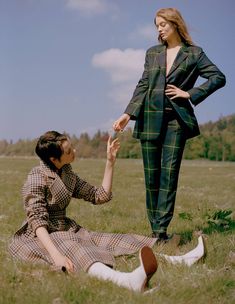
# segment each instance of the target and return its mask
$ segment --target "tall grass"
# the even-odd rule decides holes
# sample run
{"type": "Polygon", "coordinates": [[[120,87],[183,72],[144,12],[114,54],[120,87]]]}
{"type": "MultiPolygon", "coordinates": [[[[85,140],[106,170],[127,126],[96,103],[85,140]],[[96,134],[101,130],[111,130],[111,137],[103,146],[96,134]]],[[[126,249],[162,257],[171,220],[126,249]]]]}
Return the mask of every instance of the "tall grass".
{"type": "MultiPolygon", "coordinates": [[[[148,295],[140,295],[118,287],[109,282],[105,282],[94,279],[83,273],[71,275],[53,272],[45,265],[34,265],[13,261],[7,251],[8,242],[13,233],[21,224],[25,217],[21,197],[21,188],[29,170],[38,163],[38,159],[0,158],[0,223],[1,227],[0,244],[0,304],[47,303],[57,304],[78,303],[131,303],[157,303],[166,304],[171,303],[186,304],[235,303],[235,280],[234,276],[235,254],[235,228],[233,214],[228,221],[214,222],[209,221],[218,210],[233,210],[235,199],[235,163],[222,163],[203,161],[184,161],[181,170],[174,218],[169,228],[169,232],[181,234],[181,243],[178,248],[169,245],[158,246],[154,249],[156,253],[181,254],[193,248],[198,241],[194,231],[201,231],[205,236],[207,248],[207,255],[204,261],[189,268],[183,265],[173,266],[168,264],[160,258],[158,271],[151,280],[152,285],[158,285],[158,290],[148,295]]],[[[120,232],[125,233],[132,232],[146,235],[150,234],[150,228],[146,217],[143,169],[141,160],[117,160],[113,189],[114,199],[109,203],[98,207],[82,201],[72,200],[68,210],[68,215],[73,218],[81,225],[91,230],[110,232],[120,232]]],[[[97,185],[101,183],[105,160],[78,160],[73,165],[74,170],[90,182],[97,185]]],[[[117,258],[117,268],[124,271],[130,271],[139,264],[137,256],[117,258]]]]}

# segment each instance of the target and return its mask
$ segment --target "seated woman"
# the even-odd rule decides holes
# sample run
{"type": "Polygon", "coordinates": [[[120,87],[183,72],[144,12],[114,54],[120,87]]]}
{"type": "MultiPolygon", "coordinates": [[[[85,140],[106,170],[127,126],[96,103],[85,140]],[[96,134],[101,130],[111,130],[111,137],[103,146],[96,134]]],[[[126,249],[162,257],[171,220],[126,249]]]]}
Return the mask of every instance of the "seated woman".
{"type": "Polygon", "coordinates": [[[93,276],[106,280],[110,280],[119,285],[135,291],[143,291],[147,286],[150,279],[157,269],[157,262],[151,248],[157,239],[133,234],[102,233],[89,231],[79,225],[73,220],[66,216],[66,209],[72,198],[83,199],[94,204],[100,204],[108,202],[111,198],[111,192],[114,166],[116,155],[120,145],[118,139],[112,141],[110,136],[107,145],[107,159],[101,188],[92,186],[72,171],[71,164],[75,157],[75,151],[68,137],[55,131],[49,131],[42,135],[38,140],[35,151],[41,160],[40,165],[31,170],[22,190],[27,217],[26,221],[20,229],[16,232],[10,245],[10,251],[13,257],[32,262],[45,262],[59,269],[75,272],[82,270],[93,276]],[[115,263],[114,256],[133,254],[139,250],[140,266],[131,273],[122,273],[112,269],[115,263]]]}
{"type": "MultiPolygon", "coordinates": [[[[68,136],[54,131],[48,131],[39,138],[36,147],[36,152],[41,160],[40,165],[32,169],[23,187],[23,198],[27,216],[25,223],[15,234],[9,248],[13,257],[32,262],[45,262],[58,269],[70,272],[78,272],[82,270],[98,278],[111,281],[120,286],[136,291],[144,291],[147,287],[150,279],[157,269],[157,260],[151,248],[158,239],[134,234],[102,233],[87,230],[66,216],[66,209],[72,198],[83,199],[94,204],[101,204],[107,202],[111,199],[111,192],[114,166],[118,149],[120,145],[118,139],[112,141],[110,136],[107,145],[107,159],[101,188],[92,186],[72,171],[71,164],[75,157],[75,152],[68,136]],[[132,254],[139,251],[140,266],[130,273],[117,272],[112,268],[115,264],[114,256],[132,254]]],[[[194,263],[204,254],[203,245],[199,243],[197,251],[193,251],[185,256],[177,257],[164,257],[170,262],[186,262],[194,263]]]]}

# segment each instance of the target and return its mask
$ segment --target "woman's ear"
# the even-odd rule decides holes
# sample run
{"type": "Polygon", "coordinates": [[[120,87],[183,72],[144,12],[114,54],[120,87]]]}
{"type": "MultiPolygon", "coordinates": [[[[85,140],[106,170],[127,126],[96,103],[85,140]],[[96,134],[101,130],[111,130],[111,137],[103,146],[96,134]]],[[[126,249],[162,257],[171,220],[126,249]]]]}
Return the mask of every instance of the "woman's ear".
{"type": "Polygon", "coordinates": [[[52,163],[56,166],[56,164],[58,160],[56,158],[52,157],[49,158],[52,163]]]}
{"type": "Polygon", "coordinates": [[[53,165],[58,169],[59,169],[63,166],[62,165],[59,159],[52,157],[49,158],[53,165]]]}

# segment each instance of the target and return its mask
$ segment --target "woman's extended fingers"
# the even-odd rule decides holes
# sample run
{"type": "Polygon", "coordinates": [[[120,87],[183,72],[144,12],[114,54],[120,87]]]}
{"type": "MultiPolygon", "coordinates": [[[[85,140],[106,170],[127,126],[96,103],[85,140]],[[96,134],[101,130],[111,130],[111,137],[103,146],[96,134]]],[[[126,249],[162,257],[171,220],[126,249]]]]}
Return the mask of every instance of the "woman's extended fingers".
{"type": "Polygon", "coordinates": [[[119,132],[117,131],[121,131],[120,121],[119,123],[119,121],[115,121],[113,125],[113,127],[114,131],[119,132]]]}
{"type": "Polygon", "coordinates": [[[190,98],[189,94],[187,92],[180,89],[174,85],[172,85],[168,84],[165,90],[165,94],[170,97],[170,99],[180,98],[184,98],[186,99],[190,98]]]}
{"type": "Polygon", "coordinates": [[[74,272],[74,266],[71,260],[67,258],[65,264],[65,268],[66,266],[67,271],[72,272],[74,272]]]}
{"type": "Polygon", "coordinates": [[[112,135],[109,135],[108,141],[107,144],[108,147],[113,147],[120,141],[118,140],[120,139],[116,138],[113,139],[112,135]]]}
{"type": "Polygon", "coordinates": [[[117,138],[113,140],[111,136],[110,135],[107,143],[107,158],[110,160],[114,161],[116,157],[117,151],[119,150],[120,146],[120,142],[118,138],[117,138]]]}
{"type": "Polygon", "coordinates": [[[111,150],[116,149],[114,150],[118,150],[120,146],[120,142],[118,138],[114,139],[112,139],[112,136],[109,136],[108,143],[108,148],[111,150]]]}
{"type": "Polygon", "coordinates": [[[177,89],[178,89],[176,86],[172,85],[167,85],[167,86],[165,91],[166,95],[172,96],[170,95],[175,95],[177,93],[177,89]]]}
{"type": "Polygon", "coordinates": [[[112,142],[112,137],[113,136],[109,135],[108,142],[107,141],[107,145],[109,148],[112,142]]]}
{"type": "Polygon", "coordinates": [[[125,113],[119,118],[119,119],[114,122],[113,127],[114,131],[119,132],[119,131],[123,131],[123,130],[126,126],[130,119],[130,115],[125,113]]]}

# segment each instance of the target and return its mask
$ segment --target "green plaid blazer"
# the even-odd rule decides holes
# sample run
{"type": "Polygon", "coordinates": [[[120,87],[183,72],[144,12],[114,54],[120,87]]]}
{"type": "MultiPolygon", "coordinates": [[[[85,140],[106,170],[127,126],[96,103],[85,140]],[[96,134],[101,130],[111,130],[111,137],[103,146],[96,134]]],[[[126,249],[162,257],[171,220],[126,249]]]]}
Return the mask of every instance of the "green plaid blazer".
{"type": "Polygon", "coordinates": [[[147,50],[143,74],[137,85],[132,98],[127,107],[125,113],[129,114],[132,120],[136,120],[133,136],[142,140],[152,140],[157,139],[161,131],[161,127],[163,118],[164,101],[166,97],[164,92],[167,84],[172,84],[185,91],[190,94],[190,100],[179,98],[172,100],[168,99],[177,114],[180,123],[185,130],[187,138],[196,136],[200,133],[198,124],[191,103],[195,106],[219,88],[224,86],[226,81],[224,75],[208,58],[200,47],[183,45],[179,51],[168,75],[166,75],[166,45],[156,45],[147,50]],[[193,87],[199,75],[203,78],[208,79],[204,83],[197,87],[193,87]]]}

